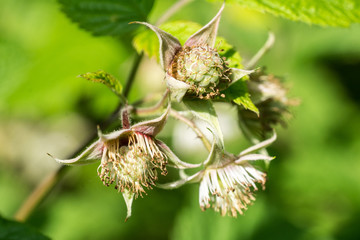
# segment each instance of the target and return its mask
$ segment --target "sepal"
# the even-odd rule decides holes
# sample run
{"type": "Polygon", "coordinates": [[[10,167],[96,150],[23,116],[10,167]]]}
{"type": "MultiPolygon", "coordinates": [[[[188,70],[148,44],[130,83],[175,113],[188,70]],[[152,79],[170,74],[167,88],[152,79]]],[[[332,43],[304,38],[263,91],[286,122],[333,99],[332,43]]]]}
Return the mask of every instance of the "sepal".
{"type": "Polygon", "coordinates": [[[182,48],[181,44],[177,38],[155,26],[145,22],[139,22],[135,21],[137,22],[131,22],[134,23],[141,24],[146,26],[155,32],[158,37],[160,44],[160,61],[162,66],[164,70],[168,69],[176,53],[182,48]]]}
{"type": "Polygon", "coordinates": [[[203,164],[193,164],[181,161],[171,150],[165,143],[159,140],[156,140],[156,142],[161,151],[167,156],[169,161],[168,166],[173,167],[179,169],[187,169],[200,167],[203,164]]]}
{"type": "Polygon", "coordinates": [[[70,159],[64,159],[64,160],[53,157],[50,153],[47,154],[51,157],[59,163],[67,165],[81,165],[94,163],[102,158],[103,151],[103,145],[101,141],[98,140],[92,144],[81,153],[81,154],[74,158],[70,159]]]}
{"type": "Polygon", "coordinates": [[[180,81],[178,80],[166,73],[166,81],[168,87],[169,87],[171,94],[170,92],[171,99],[177,101],[177,102],[181,102],[186,93],[190,87],[190,85],[182,81],[180,81]]]}
{"type": "Polygon", "coordinates": [[[132,211],[132,205],[134,197],[135,194],[127,190],[125,190],[122,194],[125,201],[125,202],[127,209],[127,214],[125,219],[125,223],[128,220],[131,215],[132,211]]]}
{"type": "Polygon", "coordinates": [[[185,46],[191,47],[194,46],[198,46],[207,45],[213,48],[215,44],[216,37],[221,16],[221,14],[225,6],[225,1],[215,17],[207,24],[202,28],[191,36],[189,38],[185,43],[185,46]]]}
{"type": "Polygon", "coordinates": [[[195,174],[179,180],[173,182],[161,184],[157,184],[156,186],[160,188],[169,190],[178,188],[188,183],[200,182],[198,181],[200,181],[203,174],[203,171],[202,171],[195,173],[195,174]]]}
{"type": "Polygon", "coordinates": [[[267,147],[268,146],[270,145],[276,140],[277,136],[275,131],[273,131],[273,136],[270,138],[260,142],[248,148],[241,152],[240,152],[239,156],[243,156],[247,154],[255,152],[267,147]]]}
{"type": "Polygon", "coordinates": [[[131,130],[134,131],[142,133],[146,135],[152,136],[156,136],[163,128],[166,122],[168,116],[169,110],[170,112],[171,105],[169,104],[166,110],[160,117],[150,120],[142,122],[136,124],[131,127],[131,130]]]}

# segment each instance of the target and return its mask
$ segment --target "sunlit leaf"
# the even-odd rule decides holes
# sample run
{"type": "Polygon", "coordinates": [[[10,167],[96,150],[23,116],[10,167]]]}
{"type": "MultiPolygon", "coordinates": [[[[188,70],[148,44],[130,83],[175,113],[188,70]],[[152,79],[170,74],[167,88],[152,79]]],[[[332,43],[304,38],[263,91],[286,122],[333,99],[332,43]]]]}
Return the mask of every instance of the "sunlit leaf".
{"type": "MultiPolygon", "coordinates": [[[[360,23],[360,5],[358,0],[316,0],[287,1],[279,0],[230,0],[226,3],[237,3],[246,8],[247,8],[263,12],[267,12],[277,16],[285,17],[291,20],[326,26],[340,26],[344,27],[348,26],[352,23],[360,23]]],[[[217,0],[221,2],[223,0],[217,0]]]]}
{"type": "Polygon", "coordinates": [[[95,35],[102,35],[123,36],[135,30],[139,26],[135,25],[130,25],[127,23],[134,21],[146,21],[147,17],[151,10],[154,2],[154,0],[59,0],[62,6],[62,9],[71,20],[79,24],[80,27],[91,32],[95,35]]]}
{"type": "Polygon", "coordinates": [[[84,78],[90,81],[102,83],[103,84],[110,88],[116,95],[121,96],[123,87],[122,86],[120,82],[120,81],[110,74],[102,70],[100,70],[96,72],[91,72],[80,75],[80,77],[84,78]]]}
{"type": "Polygon", "coordinates": [[[227,62],[228,62],[230,68],[243,68],[243,67],[242,63],[241,65],[242,59],[240,55],[237,51],[235,47],[228,43],[225,39],[226,38],[220,37],[218,36],[215,43],[215,48],[219,51],[219,55],[222,57],[225,57],[227,62]]]}
{"type": "Polygon", "coordinates": [[[254,104],[251,99],[247,89],[246,82],[240,80],[229,86],[230,87],[223,91],[223,93],[225,96],[225,100],[228,101],[232,101],[238,105],[240,105],[244,107],[244,108],[252,111],[259,115],[259,111],[257,107],[254,104]]]}

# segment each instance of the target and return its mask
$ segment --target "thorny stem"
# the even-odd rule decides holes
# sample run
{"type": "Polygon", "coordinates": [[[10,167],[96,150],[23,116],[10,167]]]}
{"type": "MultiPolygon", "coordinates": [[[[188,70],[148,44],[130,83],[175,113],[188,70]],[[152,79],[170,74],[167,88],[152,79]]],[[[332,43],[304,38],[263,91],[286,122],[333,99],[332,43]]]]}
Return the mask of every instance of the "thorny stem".
{"type": "Polygon", "coordinates": [[[203,143],[207,150],[210,152],[212,147],[210,142],[209,141],[202,132],[196,125],[194,122],[183,116],[178,112],[172,109],[170,111],[170,115],[175,118],[183,122],[193,129],[193,130],[197,135],[199,138],[203,143]]]}
{"type": "MultiPolygon", "coordinates": [[[[70,167],[63,165],[56,170],[56,171],[51,173],[44,179],[40,183],[33,191],[23,203],[15,214],[14,218],[18,221],[23,221],[27,220],[36,207],[43,201],[50,192],[62,178],[70,167]]],[[[141,61],[143,58],[143,52],[136,57],[125,86],[123,94],[125,98],[127,97],[133,84],[135,77],[141,61]]],[[[192,0],[180,0],[172,6],[162,17],[160,17],[156,24],[158,25],[165,21],[173,14],[186,4],[192,0]]],[[[120,102],[115,110],[104,123],[100,125],[104,128],[108,127],[113,121],[117,119],[120,111],[124,103],[120,102]]],[[[72,158],[79,154],[83,149],[96,139],[97,135],[95,131],[89,138],[78,150],[71,154],[69,158],[72,158]]]]}

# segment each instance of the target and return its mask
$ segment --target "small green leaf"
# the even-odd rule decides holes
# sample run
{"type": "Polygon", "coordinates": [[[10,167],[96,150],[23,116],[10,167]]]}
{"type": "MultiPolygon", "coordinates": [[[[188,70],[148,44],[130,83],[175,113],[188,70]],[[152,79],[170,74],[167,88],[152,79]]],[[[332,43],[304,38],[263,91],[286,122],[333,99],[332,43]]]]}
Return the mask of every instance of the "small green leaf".
{"type": "Polygon", "coordinates": [[[51,238],[48,238],[29,226],[25,224],[14,221],[11,221],[0,217],[0,239],[13,240],[21,240],[25,239],[30,240],[48,240],[51,238]]]}
{"type": "Polygon", "coordinates": [[[122,90],[123,88],[120,82],[120,81],[110,74],[102,70],[100,70],[96,72],[91,72],[84,74],[80,75],[80,77],[84,78],[90,81],[102,83],[103,84],[110,88],[113,92],[119,96],[122,96],[122,90]]]}
{"type": "Polygon", "coordinates": [[[76,23],[78,23],[80,27],[96,35],[100,35],[123,36],[132,32],[139,26],[135,25],[130,25],[127,23],[134,21],[145,21],[153,6],[154,0],[58,0],[62,6],[62,9],[69,18],[76,23]]]}
{"type": "Polygon", "coordinates": [[[213,106],[213,103],[209,100],[205,100],[195,99],[193,100],[183,100],[184,103],[189,109],[193,114],[195,116],[202,120],[203,120],[208,123],[213,127],[214,134],[218,137],[223,147],[224,145],[223,135],[222,133],[218,119],[216,112],[213,106]]]}
{"type": "MultiPolygon", "coordinates": [[[[156,57],[159,61],[159,42],[156,34],[146,28],[135,36],[133,40],[133,44],[135,48],[138,52],[144,51],[149,57],[156,57]]],[[[190,21],[173,21],[163,24],[159,28],[169,33],[177,38],[180,42],[183,45],[189,37],[200,29],[201,29],[201,25],[190,21]]],[[[226,58],[229,63],[229,67],[234,68],[242,68],[241,62],[242,60],[239,54],[234,47],[230,44],[222,37],[216,37],[215,48],[219,51],[219,55],[226,58]]]]}
{"type": "Polygon", "coordinates": [[[244,108],[252,111],[259,115],[259,111],[258,109],[252,101],[248,92],[246,82],[244,81],[239,80],[230,86],[222,92],[225,96],[225,100],[228,101],[232,101],[238,105],[240,105],[244,107],[244,108]]]}
{"type": "MultiPolygon", "coordinates": [[[[267,12],[276,16],[280,16],[291,20],[298,21],[325,26],[337,26],[346,27],[353,23],[360,23],[360,5],[358,0],[315,0],[304,0],[293,2],[295,1],[271,0],[229,0],[228,3],[235,2],[244,7],[262,12],[267,12]]],[[[222,2],[224,0],[217,0],[222,2]]]]}
{"type": "Polygon", "coordinates": [[[245,94],[234,99],[233,102],[239,105],[241,105],[246,109],[250,110],[254,112],[258,115],[259,115],[259,111],[258,109],[251,100],[250,98],[250,94],[249,93],[245,93],[245,94]]]}
{"type": "Polygon", "coordinates": [[[242,63],[241,65],[242,59],[240,55],[235,48],[235,47],[230,44],[222,37],[217,37],[215,44],[215,48],[218,49],[219,53],[220,56],[226,58],[226,60],[229,64],[228,66],[231,68],[243,68],[243,67],[242,63]]]}

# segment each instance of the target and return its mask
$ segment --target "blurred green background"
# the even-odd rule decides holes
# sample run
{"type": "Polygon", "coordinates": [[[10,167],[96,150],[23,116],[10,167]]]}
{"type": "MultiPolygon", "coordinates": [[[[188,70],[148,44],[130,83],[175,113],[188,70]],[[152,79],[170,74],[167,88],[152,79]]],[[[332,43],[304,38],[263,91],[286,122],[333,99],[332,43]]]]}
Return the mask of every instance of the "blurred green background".
{"type": "MultiPolygon", "coordinates": [[[[287,129],[279,129],[279,140],[268,150],[277,157],[270,166],[266,191],[257,192],[257,201],[239,218],[223,217],[209,209],[205,212],[201,211],[198,204],[198,185],[189,185],[173,191],[157,189],[148,192],[147,196],[135,200],[133,206],[133,216],[124,224],[126,209],[122,196],[112,189],[103,186],[96,173],[97,165],[74,167],[28,220],[29,224],[53,239],[248,239],[360,239],[360,93],[360,25],[355,24],[345,29],[313,26],[242,9],[234,4],[225,8],[219,29],[219,35],[224,37],[237,48],[245,61],[251,58],[266,40],[268,30],[274,31],[277,40],[272,50],[260,61],[259,66],[266,66],[268,72],[285,77],[285,83],[290,89],[290,95],[301,100],[301,105],[292,109],[294,116],[287,129]]],[[[128,41],[109,37],[95,37],[77,27],[61,12],[59,4],[54,0],[0,0],[0,216],[11,218],[29,193],[47,174],[59,167],[46,153],[65,158],[79,147],[96,129],[96,124],[107,117],[117,105],[117,98],[106,87],[75,77],[81,74],[102,69],[114,75],[125,83],[135,55],[128,41]]],[[[144,60],[141,65],[130,95],[131,101],[142,98],[150,91],[159,91],[164,88],[163,73],[154,60],[144,60]]],[[[206,24],[217,11],[220,5],[195,0],[173,16],[171,20],[184,19],[206,24]]],[[[228,150],[237,153],[246,145],[231,114],[235,112],[231,107],[218,106],[220,112],[230,113],[222,119],[228,150]]],[[[198,149],[192,147],[184,157],[183,140],[195,137],[188,136],[172,121],[161,136],[184,160],[192,161],[198,149]]],[[[150,20],[154,22],[174,1],[156,1],[150,20]]]]}

